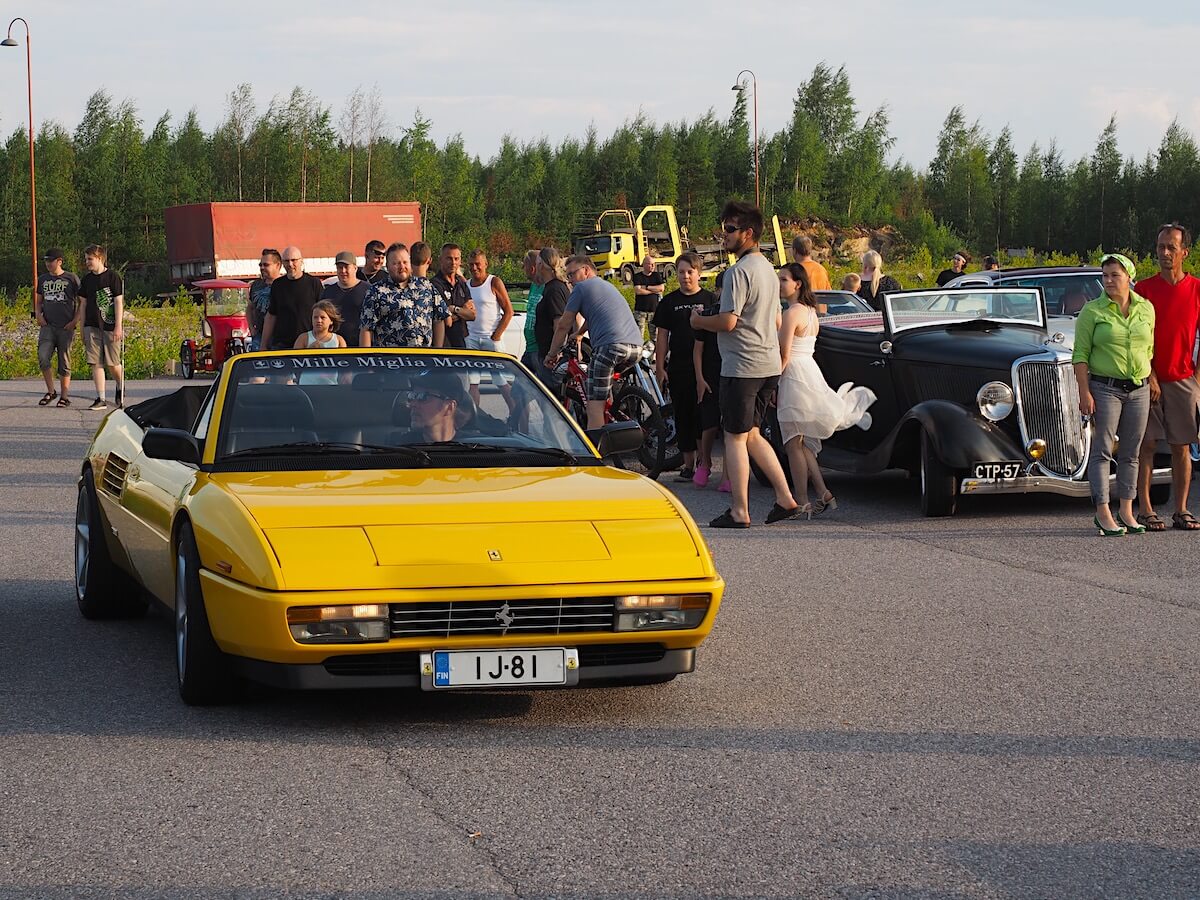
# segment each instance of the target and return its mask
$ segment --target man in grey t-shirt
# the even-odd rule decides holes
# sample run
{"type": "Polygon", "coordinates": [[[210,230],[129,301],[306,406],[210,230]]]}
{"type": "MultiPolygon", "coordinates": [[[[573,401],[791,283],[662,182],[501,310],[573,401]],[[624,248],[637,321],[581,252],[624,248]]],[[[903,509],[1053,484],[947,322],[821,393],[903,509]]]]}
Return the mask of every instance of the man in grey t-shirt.
{"type": "Polygon", "coordinates": [[[768,478],[777,498],[766,518],[768,524],[794,518],[799,510],[772,446],[759,434],[759,426],[782,373],[777,331],[781,313],[778,278],[772,265],[757,248],[763,225],[762,213],[752,204],[730,200],[722,211],[725,249],[738,257],[737,263],[724,274],[718,315],[713,316],[691,315],[692,329],[716,333],[722,361],[720,393],[720,406],[724,436],[724,473],[732,488],[731,507],[711,522],[711,527],[744,528],[750,525],[748,501],[751,456],[768,478]]]}
{"type": "Polygon", "coordinates": [[[80,282],[77,276],[63,269],[63,251],[52,246],[43,257],[47,272],[39,276],[34,295],[36,320],[39,326],[38,349],[38,362],[47,390],[38,405],[45,406],[57,398],[57,407],[64,408],[69,406],[70,368],[70,347],[83,313],[82,299],[79,295],[80,282]],[[54,358],[57,358],[58,373],[61,384],[61,396],[55,390],[51,367],[54,358]]]}
{"type": "Polygon", "coordinates": [[[582,317],[591,341],[592,355],[587,382],[588,429],[603,428],[605,407],[610,394],[613,376],[616,371],[625,371],[635,365],[641,350],[641,331],[625,298],[617,288],[597,276],[593,261],[587,256],[572,256],[566,262],[566,274],[573,287],[562,316],[558,320],[544,364],[552,371],[558,363],[560,354],[577,314],[582,317]]]}

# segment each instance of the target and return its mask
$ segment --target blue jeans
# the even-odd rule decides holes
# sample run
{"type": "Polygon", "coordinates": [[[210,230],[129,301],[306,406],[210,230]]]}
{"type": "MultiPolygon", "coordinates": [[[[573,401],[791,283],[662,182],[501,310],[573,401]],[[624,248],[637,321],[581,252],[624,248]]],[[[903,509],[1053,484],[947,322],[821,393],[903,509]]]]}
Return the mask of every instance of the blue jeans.
{"type": "Polygon", "coordinates": [[[1131,392],[1090,379],[1089,389],[1095,401],[1094,428],[1087,469],[1093,503],[1097,506],[1108,503],[1111,466],[1115,461],[1117,480],[1117,500],[1134,499],[1138,493],[1136,485],[1139,452],[1147,424],[1150,407],[1150,395],[1147,383],[1131,392]],[[1117,457],[1113,456],[1114,438],[1117,442],[1117,457]]]}

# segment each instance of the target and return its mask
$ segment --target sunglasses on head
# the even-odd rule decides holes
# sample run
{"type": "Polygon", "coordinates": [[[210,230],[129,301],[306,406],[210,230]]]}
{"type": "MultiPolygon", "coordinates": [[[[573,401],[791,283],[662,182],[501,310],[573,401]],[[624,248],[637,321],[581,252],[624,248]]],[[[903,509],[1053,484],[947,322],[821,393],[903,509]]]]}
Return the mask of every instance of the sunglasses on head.
{"type": "Polygon", "coordinates": [[[270,254],[279,255],[279,251],[273,248],[265,248],[261,251],[261,255],[270,254]]]}

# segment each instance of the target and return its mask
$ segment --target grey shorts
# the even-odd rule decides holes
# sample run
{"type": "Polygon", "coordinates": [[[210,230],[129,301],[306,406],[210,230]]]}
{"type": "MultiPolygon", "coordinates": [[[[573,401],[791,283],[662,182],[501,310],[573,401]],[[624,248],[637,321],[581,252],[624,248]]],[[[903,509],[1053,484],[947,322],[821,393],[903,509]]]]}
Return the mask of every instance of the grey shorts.
{"type": "Polygon", "coordinates": [[[1195,377],[1169,382],[1160,382],[1161,396],[1151,407],[1144,442],[1164,440],[1171,445],[1187,445],[1197,441],[1200,430],[1200,388],[1195,377]]]}
{"type": "Polygon", "coordinates": [[[53,356],[57,356],[57,371],[60,376],[70,374],[70,363],[69,354],[75,331],[52,325],[40,326],[38,341],[38,356],[39,368],[43,371],[49,370],[52,365],[53,356]]]}
{"type": "Polygon", "coordinates": [[[99,366],[112,367],[121,365],[121,342],[114,337],[115,332],[89,326],[83,328],[83,337],[87,361],[90,366],[99,366]]]}

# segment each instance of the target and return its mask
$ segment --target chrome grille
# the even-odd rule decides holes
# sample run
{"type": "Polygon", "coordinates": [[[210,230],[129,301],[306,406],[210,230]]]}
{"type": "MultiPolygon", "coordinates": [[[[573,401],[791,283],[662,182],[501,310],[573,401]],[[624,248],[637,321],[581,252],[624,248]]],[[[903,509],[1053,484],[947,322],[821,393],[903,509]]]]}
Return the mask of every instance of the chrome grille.
{"type": "Polygon", "coordinates": [[[101,488],[112,496],[119,499],[121,495],[125,481],[129,462],[114,453],[109,453],[102,471],[101,488]]]}
{"type": "Polygon", "coordinates": [[[1079,472],[1085,462],[1087,451],[1087,436],[1079,411],[1077,384],[1071,363],[1067,361],[1050,361],[1028,360],[1017,364],[1017,381],[1020,393],[1018,409],[1022,434],[1026,441],[1037,438],[1045,440],[1047,444],[1046,454],[1039,462],[1042,468],[1054,475],[1069,477],[1079,472]]]}
{"type": "Polygon", "coordinates": [[[566,634],[589,631],[612,632],[614,625],[615,599],[611,597],[578,597],[571,598],[465,601],[450,601],[390,604],[390,633],[393,638],[428,636],[531,634],[566,634]]]}

